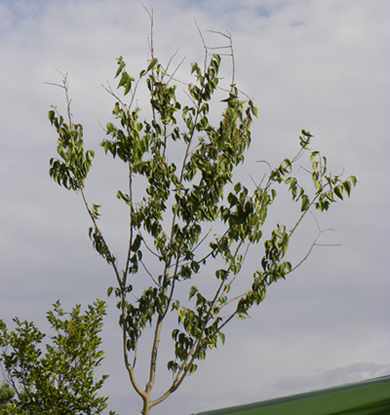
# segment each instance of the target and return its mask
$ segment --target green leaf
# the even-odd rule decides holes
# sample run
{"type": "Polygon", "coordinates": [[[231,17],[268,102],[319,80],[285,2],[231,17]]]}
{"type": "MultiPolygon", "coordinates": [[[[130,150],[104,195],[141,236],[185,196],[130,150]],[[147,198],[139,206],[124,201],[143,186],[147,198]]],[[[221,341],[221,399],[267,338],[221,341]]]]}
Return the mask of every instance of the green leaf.
{"type": "Polygon", "coordinates": [[[310,160],[312,163],[314,159],[319,153],[319,151],[313,151],[310,156],[310,160]]]}
{"type": "Polygon", "coordinates": [[[225,337],[224,333],[220,332],[218,332],[218,336],[219,336],[222,343],[223,344],[225,344],[225,337]]]}
{"type": "Polygon", "coordinates": [[[122,200],[125,201],[128,205],[130,202],[130,198],[127,194],[123,194],[120,190],[117,193],[117,198],[122,200]]]}
{"type": "Polygon", "coordinates": [[[155,57],[149,64],[147,68],[146,72],[148,72],[155,66],[158,61],[157,57],[156,59],[155,57]]]}
{"type": "Polygon", "coordinates": [[[307,210],[309,208],[310,204],[310,200],[308,196],[306,195],[302,195],[301,204],[301,211],[303,212],[307,210]]]}
{"type": "Polygon", "coordinates": [[[131,249],[134,253],[135,252],[139,250],[142,239],[142,238],[138,233],[135,238],[131,247],[131,249]]]}
{"type": "Polygon", "coordinates": [[[192,286],[189,291],[189,299],[191,299],[197,292],[198,291],[196,286],[192,286]]]}
{"type": "Polygon", "coordinates": [[[343,196],[342,193],[343,189],[342,185],[339,185],[334,188],[334,192],[336,195],[337,196],[342,200],[343,200],[343,196]]]}
{"type": "Polygon", "coordinates": [[[118,84],[118,88],[122,86],[125,88],[124,95],[125,95],[130,91],[132,83],[135,79],[128,74],[127,72],[123,71],[121,77],[121,78],[118,84]]]}
{"type": "Polygon", "coordinates": [[[249,101],[249,106],[250,104],[253,113],[255,117],[258,117],[258,108],[255,106],[254,106],[252,101],[249,101]]]}
{"type": "Polygon", "coordinates": [[[116,73],[115,78],[119,77],[118,76],[122,71],[126,65],[126,64],[123,60],[122,56],[120,56],[117,60],[119,67],[116,73]]]}
{"type": "Polygon", "coordinates": [[[350,195],[351,189],[351,185],[349,181],[345,181],[343,184],[343,186],[345,190],[347,192],[348,198],[350,195]]]}

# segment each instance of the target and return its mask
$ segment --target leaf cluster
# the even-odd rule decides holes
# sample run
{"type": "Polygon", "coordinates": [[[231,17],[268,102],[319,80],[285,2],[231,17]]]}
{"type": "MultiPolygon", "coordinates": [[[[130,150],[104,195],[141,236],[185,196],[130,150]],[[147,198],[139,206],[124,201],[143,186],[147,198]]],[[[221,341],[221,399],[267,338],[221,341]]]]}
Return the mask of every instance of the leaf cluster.
{"type": "Polygon", "coordinates": [[[53,107],[53,110],[49,111],[49,119],[56,130],[58,135],[57,146],[57,152],[60,157],[59,159],[51,158],[49,174],[58,184],[63,186],[67,189],[76,191],[84,187],[84,182],[91,167],[94,156],[94,150],[88,150],[84,152],[83,144],[83,129],[81,124],[73,124],[69,119],[69,123],[65,123],[63,117],[56,112],[56,107],[53,107]]]}
{"type": "Polygon", "coordinates": [[[22,321],[15,317],[15,329],[9,332],[4,322],[0,319],[0,346],[2,350],[0,357],[0,362],[6,374],[8,382],[16,393],[16,398],[11,401],[6,408],[4,413],[74,414],[100,414],[107,406],[107,397],[99,396],[98,393],[107,377],[105,374],[97,381],[94,377],[94,371],[100,364],[103,358],[103,351],[99,350],[101,339],[99,335],[102,328],[102,322],[106,307],[103,301],[97,300],[94,304],[89,306],[85,313],[80,313],[80,306],[76,305],[70,313],[63,312],[59,301],[53,304],[53,310],[47,313],[47,319],[55,333],[47,344],[42,343],[45,336],[32,322],[22,321]]]}

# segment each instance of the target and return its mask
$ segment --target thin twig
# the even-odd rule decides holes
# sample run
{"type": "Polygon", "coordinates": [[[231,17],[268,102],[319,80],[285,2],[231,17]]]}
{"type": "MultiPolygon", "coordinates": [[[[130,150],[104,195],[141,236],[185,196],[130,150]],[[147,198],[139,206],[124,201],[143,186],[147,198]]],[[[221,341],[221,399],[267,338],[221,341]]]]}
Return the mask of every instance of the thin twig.
{"type": "Polygon", "coordinates": [[[230,48],[231,52],[231,54],[226,56],[231,56],[232,60],[232,74],[231,87],[233,87],[235,79],[235,66],[234,55],[232,39],[231,33],[227,30],[225,31],[229,34],[226,34],[220,31],[215,31],[209,30],[209,32],[219,34],[229,39],[230,45],[221,47],[209,48],[210,49],[223,49],[230,48]]]}
{"type": "Polygon", "coordinates": [[[141,3],[143,8],[145,9],[149,16],[150,20],[151,30],[151,34],[149,42],[149,49],[151,53],[151,59],[155,58],[154,57],[154,53],[153,38],[153,9],[152,9],[149,11],[145,5],[141,3]]]}
{"type": "Polygon", "coordinates": [[[267,164],[270,170],[270,175],[272,172],[272,167],[271,165],[268,161],[264,160],[257,160],[256,163],[263,163],[267,164]]]}
{"type": "Polygon", "coordinates": [[[193,253],[207,238],[211,232],[213,228],[214,227],[211,227],[204,237],[201,240],[192,250],[191,252],[193,253]]]}
{"type": "Polygon", "coordinates": [[[169,67],[173,59],[177,54],[179,50],[179,47],[175,52],[169,59],[168,63],[165,69],[166,73],[167,71],[168,73],[169,67]]]}
{"type": "Polygon", "coordinates": [[[334,231],[334,229],[328,228],[329,229],[322,230],[320,231],[314,240],[305,256],[301,259],[301,261],[285,274],[285,276],[289,274],[299,267],[308,258],[312,251],[315,246],[326,246],[328,247],[341,246],[341,244],[318,244],[317,241],[322,234],[323,233],[327,231],[334,231]]]}
{"type": "Polygon", "coordinates": [[[155,280],[153,276],[147,268],[143,261],[141,259],[140,261],[145,271],[150,277],[156,285],[161,287],[161,284],[160,284],[155,280]]]}
{"type": "Polygon", "coordinates": [[[207,46],[202,33],[197,23],[196,19],[194,19],[195,23],[195,24],[197,28],[203,44],[203,46],[205,50],[204,67],[204,74],[206,71],[207,65],[207,61],[208,51],[207,46]]]}
{"type": "MultiPolygon", "coordinates": [[[[168,80],[168,84],[172,79],[175,80],[176,82],[178,81],[174,78],[173,78],[176,73],[180,67],[183,63],[185,59],[185,57],[183,57],[179,64],[178,64],[173,72],[170,76],[168,80]]],[[[167,70],[166,71],[167,73],[167,70]]]]}
{"type": "Polygon", "coordinates": [[[148,251],[156,257],[160,259],[160,255],[159,255],[150,248],[146,242],[140,230],[139,233],[142,239],[142,241],[148,251]]]}
{"type": "Polygon", "coordinates": [[[71,99],[69,99],[68,91],[69,85],[67,79],[68,72],[64,76],[56,67],[57,72],[62,76],[62,85],[60,84],[54,83],[44,82],[44,84],[55,86],[62,88],[65,92],[66,102],[67,109],[68,121],[70,128],[72,125],[72,120],[71,122],[72,115],[70,111],[71,99]]]}

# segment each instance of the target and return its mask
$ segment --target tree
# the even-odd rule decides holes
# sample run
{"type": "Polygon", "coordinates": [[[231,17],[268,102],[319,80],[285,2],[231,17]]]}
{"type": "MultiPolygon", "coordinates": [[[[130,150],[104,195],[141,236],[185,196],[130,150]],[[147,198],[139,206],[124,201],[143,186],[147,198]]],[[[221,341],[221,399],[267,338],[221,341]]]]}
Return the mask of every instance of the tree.
{"type": "Polygon", "coordinates": [[[3,381],[0,387],[0,413],[1,415],[10,404],[15,394],[15,392],[11,387],[6,381],[3,381]]]}
{"type": "Polygon", "coordinates": [[[7,382],[2,385],[0,399],[0,414],[37,414],[83,414],[87,415],[98,414],[107,406],[106,402],[108,398],[96,395],[108,376],[104,374],[100,380],[94,381],[94,371],[103,358],[103,353],[99,348],[101,341],[99,334],[102,328],[102,321],[106,307],[104,302],[97,300],[84,314],[80,314],[80,305],[76,305],[70,313],[63,312],[59,301],[53,304],[53,311],[47,312],[47,319],[56,333],[51,338],[51,343],[45,344],[46,352],[43,356],[42,341],[45,335],[32,323],[14,318],[16,328],[9,333],[4,322],[0,319],[0,346],[2,350],[0,357],[0,362],[5,373],[7,382]],[[12,400],[15,393],[17,398],[12,400]]]}
{"type": "Polygon", "coordinates": [[[116,100],[113,111],[115,121],[108,123],[106,129],[107,138],[100,143],[105,152],[126,165],[128,173],[128,187],[117,191],[117,197],[128,206],[128,245],[122,267],[99,227],[99,204],[89,204],[85,192],[85,181],[92,166],[94,151],[84,149],[82,124],[73,123],[66,75],[60,86],[65,90],[67,106],[67,123],[54,106],[48,116],[58,135],[57,146],[58,158],[50,159],[50,176],[60,185],[81,195],[91,220],[89,235],[96,250],[112,268],[117,283],[108,288],[108,295],[116,295],[123,341],[123,359],[132,386],[142,400],[142,415],[148,415],[151,408],[164,400],[179,388],[186,376],[196,371],[197,361],[205,358],[207,351],[224,342],[223,328],[235,317],[246,318],[252,307],[263,302],[268,287],[292,272],[307,258],[323,231],[319,228],[318,235],[303,259],[294,265],[285,258],[290,240],[305,216],[314,210],[327,211],[336,200],[350,194],[357,181],[353,175],[345,178],[327,173],[327,158],[309,148],[313,135],[302,129],[297,156],[285,159],[275,168],[269,166],[269,173],[260,180],[251,179],[247,185],[234,179],[235,169],[245,161],[244,154],[251,144],[251,124],[258,111],[251,99],[242,100],[234,79],[234,61],[230,34],[222,34],[228,39],[232,61],[232,79],[226,90],[220,88],[219,71],[222,57],[215,53],[210,58],[206,44],[204,66],[191,62],[192,83],[187,84],[185,103],[179,96],[175,74],[161,64],[154,54],[152,37],[150,44],[150,58],[146,68],[140,72],[137,80],[127,72],[123,57],[117,58],[118,90],[123,90],[122,98],[110,88],[106,89],[116,100]],[[162,329],[169,315],[176,315],[178,325],[172,330],[173,358],[167,362],[167,369],[172,372],[172,381],[161,396],[152,397],[151,393],[155,383],[158,353],[162,329]],[[277,188],[286,185],[294,203],[299,203],[300,212],[291,230],[279,222],[267,238],[262,233],[269,209],[277,198],[277,188]],[[150,328],[153,332],[147,382],[141,387],[135,375],[137,348],[142,334],[150,328]],[[264,248],[259,268],[252,271],[252,278],[244,290],[239,282],[249,249],[259,246],[262,241],[264,248]],[[306,190],[292,172],[296,162],[305,155],[309,157],[311,166],[309,170],[313,186],[306,190]],[[140,120],[141,110],[136,104],[136,94],[141,83],[145,83],[150,99],[151,119],[140,120]],[[210,110],[219,105],[214,98],[223,93],[224,108],[219,122],[213,126],[210,110]],[[139,287],[137,273],[144,276],[139,287]],[[182,152],[178,162],[178,149],[182,152]]]}

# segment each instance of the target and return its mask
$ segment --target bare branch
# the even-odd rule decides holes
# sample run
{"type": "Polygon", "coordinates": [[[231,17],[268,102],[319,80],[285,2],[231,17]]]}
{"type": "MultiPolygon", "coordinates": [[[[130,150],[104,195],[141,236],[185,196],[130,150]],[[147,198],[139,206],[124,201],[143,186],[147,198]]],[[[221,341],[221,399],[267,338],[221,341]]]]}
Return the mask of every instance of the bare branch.
{"type": "Polygon", "coordinates": [[[146,242],[146,241],[143,236],[140,230],[138,230],[139,233],[142,239],[142,241],[146,248],[151,254],[160,259],[160,255],[159,255],[150,248],[146,242]]]}
{"type": "MultiPolygon", "coordinates": [[[[175,78],[174,77],[174,76],[185,60],[185,57],[183,57],[179,64],[178,64],[173,72],[170,76],[168,80],[168,84],[172,79],[175,80],[176,82],[180,82],[180,81],[179,81],[175,78]]],[[[180,83],[183,83],[187,85],[186,83],[182,82],[180,83]]],[[[167,68],[166,73],[168,70],[167,68]]]]}
{"type": "Polygon", "coordinates": [[[44,82],[44,84],[55,86],[62,88],[65,92],[66,102],[67,109],[68,121],[70,128],[72,125],[72,120],[71,122],[72,117],[71,110],[70,112],[71,99],[69,99],[68,91],[69,87],[68,80],[67,82],[67,77],[68,73],[64,74],[62,74],[56,67],[57,72],[62,76],[62,84],[44,82]]]}
{"type": "Polygon", "coordinates": [[[168,73],[169,67],[173,59],[177,54],[179,50],[179,47],[175,52],[169,59],[168,63],[165,69],[166,73],[167,71],[168,73]]]}
{"type": "Polygon", "coordinates": [[[202,33],[198,25],[196,20],[194,19],[196,27],[197,27],[198,31],[202,41],[205,52],[204,63],[204,72],[206,72],[207,61],[208,53],[208,49],[202,33]]]}
{"type": "MultiPolygon", "coordinates": [[[[134,369],[136,365],[137,359],[138,346],[138,342],[137,342],[134,349],[133,361],[132,368],[134,369]]],[[[138,336],[139,336],[141,331],[139,328],[138,332],[138,336]]]]}
{"type": "Polygon", "coordinates": [[[230,48],[231,52],[230,54],[226,55],[227,56],[231,56],[232,62],[232,77],[231,84],[232,88],[235,82],[235,66],[234,55],[232,39],[231,33],[227,30],[226,29],[227,34],[224,33],[219,31],[215,31],[209,30],[209,32],[219,34],[229,39],[229,46],[217,47],[212,49],[221,49],[230,48]]]}
{"type": "Polygon", "coordinates": [[[160,285],[154,278],[152,274],[151,274],[142,260],[140,260],[141,263],[145,271],[156,285],[161,287],[161,283],[160,285]]]}
{"type": "Polygon", "coordinates": [[[128,363],[126,367],[129,375],[129,376],[131,383],[134,389],[137,393],[139,395],[144,399],[146,398],[146,394],[145,392],[141,390],[136,381],[134,376],[134,372],[133,367],[129,364],[128,363]]]}
{"type": "Polygon", "coordinates": [[[273,170],[271,165],[268,161],[264,160],[257,160],[256,163],[264,163],[268,165],[266,166],[268,166],[270,170],[270,174],[272,173],[272,169],[273,170]]]}
{"type": "Polygon", "coordinates": [[[296,269],[308,258],[312,251],[314,247],[314,246],[318,245],[316,243],[323,231],[321,231],[317,236],[314,241],[311,245],[308,251],[305,256],[301,259],[299,263],[295,266],[288,272],[284,275],[287,275],[294,271],[296,269]]]}
{"type": "Polygon", "coordinates": [[[300,168],[307,173],[309,173],[311,176],[312,172],[301,165],[299,165],[300,168]]]}
{"type": "Polygon", "coordinates": [[[315,246],[325,246],[330,247],[339,246],[342,244],[318,244],[317,241],[321,235],[325,232],[330,231],[334,231],[334,229],[330,228],[329,228],[322,230],[320,226],[318,221],[315,216],[312,212],[308,210],[314,220],[316,224],[318,229],[318,233],[305,256],[301,259],[299,263],[295,266],[288,272],[284,275],[288,275],[296,269],[308,258],[312,251],[315,246]]]}
{"type": "Polygon", "coordinates": [[[211,227],[204,237],[199,241],[197,245],[193,248],[191,252],[193,253],[207,238],[211,232],[213,228],[214,227],[211,227]]]}
{"type": "Polygon", "coordinates": [[[153,16],[153,9],[152,9],[149,11],[145,5],[141,3],[143,8],[144,8],[149,16],[150,20],[151,33],[149,41],[149,50],[151,54],[151,59],[155,58],[154,57],[154,53],[153,38],[153,23],[154,25],[153,16]]]}

